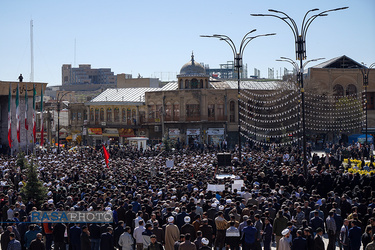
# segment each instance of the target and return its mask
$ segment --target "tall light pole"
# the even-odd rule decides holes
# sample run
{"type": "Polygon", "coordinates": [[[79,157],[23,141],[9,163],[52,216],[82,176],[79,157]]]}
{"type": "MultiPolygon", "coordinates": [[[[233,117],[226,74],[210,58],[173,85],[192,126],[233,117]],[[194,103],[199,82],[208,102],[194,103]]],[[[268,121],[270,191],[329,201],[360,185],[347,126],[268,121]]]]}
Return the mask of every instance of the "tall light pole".
{"type": "Polygon", "coordinates": [[[60,135],[59,137],[60,122],[59,124],[60,116],[60,106],[62,99],[66,94],[71,93],[69,90],[68,92],[66,92],[60,96],[60,92],[58,93],[57,98],[57,110],[58,116],[57,133],[57,138],[58,148],[57,152],[60,153],[60,145],[59,141],[60,135]]]}
{"type": "MultiPolygon", "coordinates": [[[[297,83],[301,83],[300,82],[303,77],[303,74],[305,67],[308,63],[316,61],[325,59],[326,58],[321,58],[313,59],[306,61],[302,66],[302,68],[299,67],[298,63],[291,59],[292,58],[283,57],[279,57],[281,58],[276,60],[276,61],[285,62],[291,63],[297,73],[297,83]]],[[[298,115],[298,129],[300,129],[300,123],[299,112],[298,115]]],[[[300,134],[298,130],[298,138],[300,134]]],[[[300,145],[298,141],[298,143],[298,148],[300,145]]],[[[297,101],[300,102],[300,100],[297,101]]]]}
{"type": "Polygon", "coordinates": [[[375,63],[373,63],[368,67],[367,68],[364,64],[363,67],[358,68],[361,70],[361,71],[363,79],[363,84],[365,92],[365,126],[366,142],[366,146],[368,143],[368,124],[367,101],[368,103],[367,96],[368,78],[370,70],[370,69],[375,67],[375,63]]]}
{"type": "Polygon", "coordinates": [[[241,124],[240,119],[241,121],[240,110],[240,70],[243,66],[243,59],[242,61],[244,51],[249,42],[258,37],[275,35],[277,33],[272,33],[253,36],[248,36],[252,33],[256,31],[256,29],[254,29],[245,34],[241,41],[240,46],[238,51],[233,41],[226,35],[215,34],[213,35],[201,35],[200,37],[212,38],[216,38],[220,40],[225,41],[230,47],[233,53],[234,59],[234,67],[235,67],[237,71],[238,91],[238,100],[237,98],[238,104],[238,136],[239,158],[240,162],[242,158],[241,145],[241,124]]]}
{"type": "Polygon", "coordinates": [[[321,17],[329,15],[326,13],[330,12],[347,9],[348,7],[339,8],[327,10],[314,15],[309,16],[310,12],[314,12],[320,10],[316,8],[308,11],[304,16],[300,31],[295,21],[288,15],[284,12],[272,9],[268,10],[276,14],[250,14],[253,16],[265,16],[274,17],[279,19],[283,21],[289,26],[293,33],[295,41],[296,60],[300,60],[300,70],[298,79],[300,87],[301,94],[302,108],[302,113],[303,153],[303,161],[305,176],[307,176],[307,159],[306,140],[305,117],[305,107],[303,77],[303,71],[301,71],[303,67],[303,62],[306,58],[306,37],[307,31],[313,21],[318,17],[321,17]]]}

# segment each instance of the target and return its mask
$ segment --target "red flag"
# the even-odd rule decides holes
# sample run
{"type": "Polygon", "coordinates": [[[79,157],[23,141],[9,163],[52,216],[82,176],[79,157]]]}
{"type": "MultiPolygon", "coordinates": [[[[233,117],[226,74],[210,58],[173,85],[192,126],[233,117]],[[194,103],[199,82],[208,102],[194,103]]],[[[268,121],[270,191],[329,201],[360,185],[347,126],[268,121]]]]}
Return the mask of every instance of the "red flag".
{"type": "Polygon", "coordinates": [[[109,168],[108,164],[109,162],[109,158],[110,156],[107,150],[103,144],[103,146],[104,156],[107,168],[109,168]]]}

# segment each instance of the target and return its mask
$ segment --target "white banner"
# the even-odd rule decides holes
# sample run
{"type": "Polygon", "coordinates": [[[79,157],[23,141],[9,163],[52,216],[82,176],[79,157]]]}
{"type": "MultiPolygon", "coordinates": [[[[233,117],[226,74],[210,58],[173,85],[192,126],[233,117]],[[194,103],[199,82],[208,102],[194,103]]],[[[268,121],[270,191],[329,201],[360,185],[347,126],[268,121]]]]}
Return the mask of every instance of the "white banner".
{"type": "Polygon", "coordinates": [[[187,135],[200,135],[200,129],[187,129],[187,135]]]}
{"type": "Polygon", "coordinates": [[[207,189],[207,191],[220,192],[224,191],[225,189],[225,185],[220,185],[208,184],[207,189]]]}

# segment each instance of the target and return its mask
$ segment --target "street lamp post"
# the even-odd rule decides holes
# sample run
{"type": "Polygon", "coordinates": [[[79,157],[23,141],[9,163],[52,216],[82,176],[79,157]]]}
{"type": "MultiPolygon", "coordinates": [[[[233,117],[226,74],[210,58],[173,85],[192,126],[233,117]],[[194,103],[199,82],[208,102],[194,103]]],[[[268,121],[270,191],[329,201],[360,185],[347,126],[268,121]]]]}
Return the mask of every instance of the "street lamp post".
{"type": "Polygon", "coordinates": [[[58,93],[57,100],[57,110],[58,116],[57,133],[57,140],[58,148],[57,152],[60,153],[60,148],[59,137],[60,139],[59,135],[60,121],[59,123],[60,117],[60,106],[62,99],[66,94],[71,93],[69,90],[67,93],[66,91],[63,95],[59,96],[60,92],[58,93]]]}
{"type": "Polygon", "coordinates": [[[306,37],[307,31],[313,21],[318,17],[321,17],[329,15],[326,13],[330,12],[347,9],[348,7],[339,8],[327,10],[314,15],[309,16],[310,11],[311,12],[320,10],[316,8],[314,9],[308,10],[304,16],[300,31],[295,21],[288,15],[284,12],[272,9],[268,10],[276,14],[250,14],[253,16],[265,16],[274,17],[279,19],[283,21],[289,26],[293,33],[295,41],[296,60],[300,60],[300,69],[298,77],[300,88],[301,93],[302,109],[302,116],[303,156],[303,161],[305,176],[307,176],[307,163],[306,140],[305,117],[305,100],[304,96],[303,73],[303,62],[306,58],[306,37]]]}
{"type": "Polygon", "coordinates": [[[367,68],[364,64],[360,69],[362,74],[363,79],[363,83],[365,95],[365,126],[366,142],[366,146],[368,143],[368,116],[367,109],[368,111],[367,105],[368,99],[367,101],[367,96],[368,78],[370,69],[375,67],[375,63],[373,63],[368,67],[367,68]]]}
{"type": "MultiPolygon", "coordinates": [[[[279,57],[281,58],[276,60],[276,61],[287,62],[291,64],[293,66],[297,73],[297,83],[299,83],[301,82],[303,78],[303,74],[305,67],[308,63],[316,61],[325,59],[326,58],[321,58],[313,59],[306,61],[302,66],[302,68],[300,68],[300,67],[297,62],[296,62],[290,58],[284,57],[279,57]]],[[[298,115],[298,123],[299,121],[298,129],[300,129],[300,125],[299,114],[298,115]]],[[[298,135],[300,135],[299,133],[298,131],[298,135]]],[[[298,145],[299,147],[299,143],[298,141],[298,145]]],[[[300,102],[300,100],[297,101],[300,102]]],[[[304,152],[305,154],[305,151],[304,152]]]]}
{"type": "Polygon", "coordinates": [[[233,41],[226,35],[215,34],[213,35],[201,35],[200,37],[212,38],[216,38],[220,40],[224,41],[230,46],[233,53],[234,59],[234,67],[235,67],[237,71],[238,93],[237,102],[238,100],[238,136],[239,158],[240,162],[242,158],[241,145],[241,127],[240,104],[240,70],[243,66],[243,56],[244,50],[248,44],[249,42],[258,37],[275,35],[277,33],[272,33],[253,36],[248,36],[252,33],[256,31],[256,29],[254,29],[245,34],[241,41],[240,46],[238,51],[233,41]]]}

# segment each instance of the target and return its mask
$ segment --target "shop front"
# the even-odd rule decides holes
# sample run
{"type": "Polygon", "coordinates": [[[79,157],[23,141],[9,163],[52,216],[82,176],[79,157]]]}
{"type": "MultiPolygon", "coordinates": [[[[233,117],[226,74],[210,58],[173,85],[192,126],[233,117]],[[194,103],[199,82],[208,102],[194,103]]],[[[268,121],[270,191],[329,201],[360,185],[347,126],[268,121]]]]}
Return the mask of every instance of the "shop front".
{"type": "Polygon", "coordinates": [[[89,140],[90,140],[92,145],[101,145],[103,141],[102,138],[102,128],[88,128],[87,131],[88,137],[89,135],[89,140]]]}
{"type": "Polygon", "coordinates": [[[128,138],[131,137],[135,137],[135,133],[133,129],[129,128],[120,128],[119,130],[118,128],[119,138],[120,141],[119,141],[122,145],[127,144],[128,144],[128,138]]]}
{"type": "Polygon", "coordinates": [[[189,146],[193,146],[198,147],[201,141],[200,138],[200,129],[198,128],[196,129],[187,129],[186,132],[187,140],[186,140],[189,146]]]}
{"type": "Polygon", "coordinates": [[[207,144],[215,146],[216,145],[220,145],[224,138],[225,133],[224,128],[208,128],[206,132],[207,136],[207,144]]]}
{"type": "Polygon", "coordinates": [[[116,144],[120,143],[119,142],[119,133],[117,128],[104,128],[102,136],[103,136],[103,140],[106,140],[109,145],[116,144]]]}

